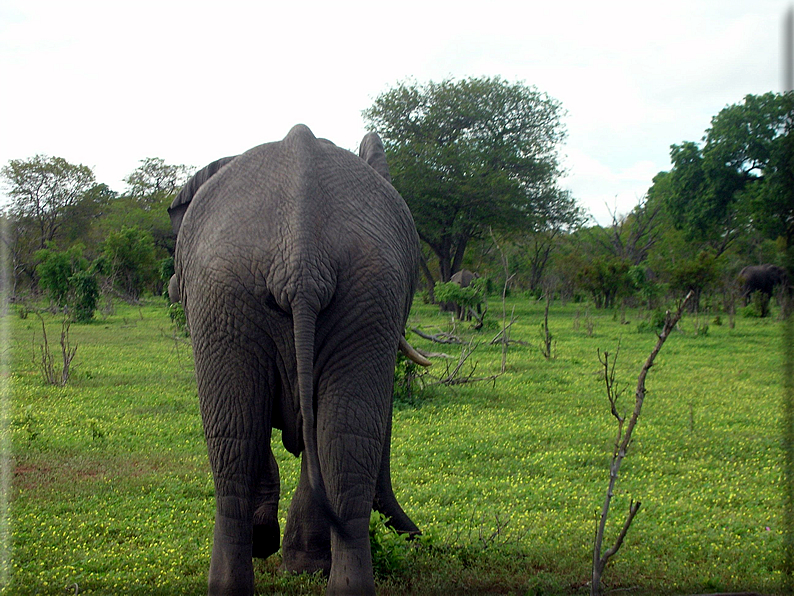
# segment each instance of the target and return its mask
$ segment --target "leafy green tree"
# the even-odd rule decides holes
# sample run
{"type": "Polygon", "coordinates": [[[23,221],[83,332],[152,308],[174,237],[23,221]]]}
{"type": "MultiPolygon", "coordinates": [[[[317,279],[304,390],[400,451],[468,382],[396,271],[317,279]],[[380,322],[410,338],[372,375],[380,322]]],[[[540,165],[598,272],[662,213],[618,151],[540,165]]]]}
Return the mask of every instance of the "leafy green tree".
{"type": "Polygon", "coordinates": [[[76,245],[65,251],[58,251],[54,244],[50,243],[47,248],[36,251],[35,256],[39,263],[36,269],[39,279],[39,286],[47,292],[52,302],[61,307],[67,306],[67,301],[71,287],[70,279],[75,273],[87,270],[89,265],[88,261],[83,255],[83,245],[76,245]]]}
{"type": "Polygon", "coordinates": [[[704,250],[700,252],[693,258],[678,262],[672,272],[671,288],[683,294],[693,290],[693,297],[688,303],[691,310],[696,311],[699,307],[701,297],[704,291],[708,289],[717,281],[719,274],[716,257],[711,251],[704,250]]]}
{"type": "Polygon", "coordinates": [[[93,318],[99,296],[99,289],[95,271],[89,267],[88,261],[83,255],[83,245],[77,244],[64,251],[58,251],[53,243],[49,243],[47,248],[37,251],[35,255],[40,264],[36,267],[40,287],[47,292],[53,303],[70,311],[72,318],[78,322],[87,322],[93,318]]]}
{"type": "Polygon", "coordinates": [[[557,149],[566,134],[560,120],[562,109],[558,102],[535,88],[520,83],[511,84],[499,78],[487,77],[427,84],[403,83],[377,97],[374,105],[363,113],[368,125],[378,131],[383,139],[389,161],[393,184],[410,206],[421,239],[430,246],[438,259],[440,279],[445,282],[462,266],[465,250],[470,240],[484,236],[490,228],[506,233],[545,229],[548,224],[549,210],[570,209],[573,201],[565,200],[556,183],[560,172],[557,149]]]}
{"type": "Polygon", "coordinates": [[[75,272],[69,279],[71,287],[72,304],[71,305],[75,321],[80,322],[88,322],[93,318],[100,295],[99,286],[95,271],[91,270],[75,272]]]}
{"type": "Polygon", "coordinates": [[[124,179],[128,186],[127,195],[142,204],[149,207],[157,205],[162,202],[164,198],[171,199],[176,195],[190,176],[192,168],[184,165],[176,165],[166,164],[162,158],[146,158],[141,161],[141,165],[124,179]]]}
{"type": "Polygon", "coordinates": [[[788,248],[794,247],[794,133],[794,93],[782,97],[786,107],[786,115],[782,133],[770,141],[768,152],[769,157],[764,169],[763,184],[756,186],[750,196],[750,210],[756,228],[766,237],[774,240],[779,237],[783,237],[788,248]]]}
{"type": "Polygon", "coordinates": [[[514,242],[522,251],[529,270],[529,289],[534,292],[539,292],[545,272],[551,256],[559,244],[557,241],[560,235],[576,230],[585,224],[587,218],[583,209],[577,205],[570,193],[566,192],[560,192],[557,197],[536,207],[541,211],[530,223],[530,229],[527,233],[517,235],[514,242]]]}
{"type": "Polygon", "coordinates": [[[657,189],[656,193],[664,196],[666,207],[676,227],[684,231],[688,239],[714,251],[717,257],[723,253],[748,224],[764,230],[771,235],[780,235],[794,241],[794,194],[791,183],[794,178],[792,150],[792,140],[789,134],[794,116],[794,94],[767,93],[759,96],[747,95],[743,102],[726,107],[712,119],[710,128],[706,130],[703,147],[691,141],[671,146],[671,159],[673,167],[668,176],[658,179],[665,189],[657,189]]]}
{"type": "Polygon", "coordinates": [[[113,202],[117,200],[117,193],[112,190],[105,184],[101,183],[95,185],[84,194],[76,203],[65,210],[63,223],[59,232],[56,237],[59,244],[68,245],[79,243],[85,244],[87,254],[93,257],[97,255],[102,238],[98,238],[95,233],[96,226],[100,220],[106,216],[113,202]]]}
{"type": "Polygon", "coordinates": [[[111,232],[104,241],[102,255],[103,262],[102,269],[104,273],[113,279],[117,288],[132,299],[137,299],[148,286],[157,279],[159,271],[156,266],[154,245],[151,234],[136,227],[125,227],[118,232],[111,232]]]}
{"type": "Polygon", "coordinates": [[[629,278],[630,262],[624,259],[607,256],[596,258],[584,265],[579,274],[579,282],[582,288],[590,293],[596,308],[613,308],[616,304],[617,298],[627,293],[632,287],[631,279],[629,278]]]}
{"type": "Polygon", "coordinates": [[[11,160],[0,172],[6,182],[8,194],[12,201],[10,212],[19,221],[26,220],[32,223],[29,233],[37,233],[39,249],[45,249],[47,242],[52,241],[65,220],[68,210],[79,202],[96,185],[93,171],[88,166],[71,164],[62,158],[37,155],[27,160],[11,160]]]}
{"type": "Polygon", "coordinates": [[[173,254],[175,239],[167,212],[168,207],[192,171],[188,166],[166,164],[162,158],[147,158],[141,161],[141,165],[124,179],[128,186],[127,191],[109,204],[101,221],[97,222],[93,235],[102,239],[124,227],[135,227],[148,233],[152,236],[158,259],[173,254]]]}

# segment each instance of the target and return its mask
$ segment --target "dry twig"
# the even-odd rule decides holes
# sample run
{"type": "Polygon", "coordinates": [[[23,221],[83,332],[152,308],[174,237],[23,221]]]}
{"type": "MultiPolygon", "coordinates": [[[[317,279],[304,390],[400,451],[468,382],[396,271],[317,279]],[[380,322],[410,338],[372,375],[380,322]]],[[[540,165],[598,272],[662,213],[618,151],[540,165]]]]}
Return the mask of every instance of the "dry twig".
{"type": "Polygon", "coordinates": [[[441,332],[435,335],[427,334],[416,328],[411,328],[411,331],[423,338],[437,343],[448,344],[464,344],[464,341],[458,337],[452,334],[444,332],[441,332]]]}

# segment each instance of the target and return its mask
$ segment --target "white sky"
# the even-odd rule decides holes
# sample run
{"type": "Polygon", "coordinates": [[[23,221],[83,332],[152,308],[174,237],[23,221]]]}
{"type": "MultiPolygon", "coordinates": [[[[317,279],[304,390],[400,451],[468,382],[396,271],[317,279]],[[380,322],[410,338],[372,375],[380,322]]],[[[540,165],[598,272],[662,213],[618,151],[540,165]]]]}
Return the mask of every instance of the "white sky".
{"type": "Polygon", "coordinates": [[[568,138],[561,151],[568,174],[562,182],[602,225],[609,222],[608,207],[625,214],[647,190],[655,173],[669,169],[669,145],[687,140],[699,142],[713,115],[747,95],[780,90],[782,20],[789,0],[582,1],[550,2],[491,0],[479,3],[402,0],[389,2],[237,0],[214,1],[1,0],[0,11],[0,165],[40,153],[91,166],[98,180],[121,192],[124,178],[147,157],[200,167],[220,157],[241,152],[261,143],[280,139],[299,121],[342,147],[354,150],[365,132],[361,112],[381,93],[412,76],[417,82],[488,75],[530,84],[563,102],[568,138]]]}

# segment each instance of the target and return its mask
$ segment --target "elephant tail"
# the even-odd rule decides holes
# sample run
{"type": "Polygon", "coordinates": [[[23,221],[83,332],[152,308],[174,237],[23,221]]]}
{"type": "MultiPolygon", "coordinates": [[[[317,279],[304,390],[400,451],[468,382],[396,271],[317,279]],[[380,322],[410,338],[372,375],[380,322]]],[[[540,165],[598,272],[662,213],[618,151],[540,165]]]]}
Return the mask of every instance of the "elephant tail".
{"type": "Polygon", "coordinates": [[[321,474],[315,424],[313,382],[315,330],[317,314],[308,304],[292,304],[294,338],[298,381],[299,405],[302,418],[302,429],[304,448],[311,489],[316,503],[321,509],[339,536],[343,539],[350,538],[341,519],[333,509],[328,497],[321,474]]]}

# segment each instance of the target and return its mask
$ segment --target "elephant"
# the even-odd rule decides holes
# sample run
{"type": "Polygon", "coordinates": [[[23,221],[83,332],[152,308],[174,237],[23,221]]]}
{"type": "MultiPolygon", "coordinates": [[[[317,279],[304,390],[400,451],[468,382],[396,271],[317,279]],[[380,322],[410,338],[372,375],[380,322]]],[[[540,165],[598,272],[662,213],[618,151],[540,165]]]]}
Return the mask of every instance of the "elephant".
{"type": "Polygon", "coordinates": [[[788,276],[786,270],[782,267],[771,264],[761,264],[763,265],[750,266],[744,267],[740,272],[738,278],[742,287],[741,294],[745,301],[745,306],[749,303],[751,296],[754,292],[759,291],[771,296],[775,287],[779,285],[787,292],[790,290],[788,276]]]}
{"type": "MultiPolygon", "coordinates": [[[[473,280],[477,279],[481,276],[479,274],[466,269],[462,269],[451,276],[450,281],[456,283],[462,288],[466,288],[471,284],[473,280]]],[[[465,320],[471,320],[471,311],[463,312],[462,306],[455,304],[456,316],[459,319],[463,319],[465,314],[465,320]]],[[[481,306],[478,302],[477,307],[477,314],[482,314],[481,306]]]]}
{"type": "Polygon", "coordinates": [[[371,509],[383,512],[399,532],[418,533],[418,529],[395,500],[389,468],[393,375],[398,348],[423,366],[430,364],[403,339],[404,327],[416,287],[420,254],[417,232],[408,207],[389,181],[383,144],[374,132],[364,136],[358,156],[314,135],[306,125],[297,125],[280,141],[263,144],[240,155],[217,160],[194,175],[169,207],[176,240],[173,297],[181,298],[191,333],[201,414],[215,489],[216,515],[208,584],[208,594],[254,594],[252,557],[265,558],[279,549],[278,499],[280,489],[278,467],[270,447],[271,428],[280,428],[285,449],[301,459],[300,479],[288,511],[282,546],[283,567],[292,572],[324,571],[328,576],[326,594],[375,594],[368,528],[371,509]]]}

